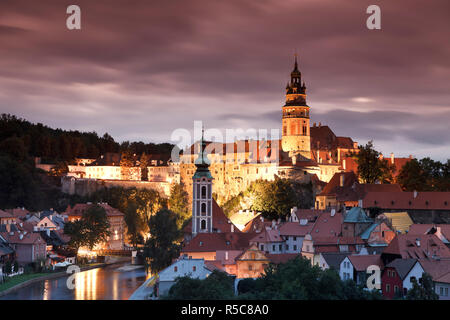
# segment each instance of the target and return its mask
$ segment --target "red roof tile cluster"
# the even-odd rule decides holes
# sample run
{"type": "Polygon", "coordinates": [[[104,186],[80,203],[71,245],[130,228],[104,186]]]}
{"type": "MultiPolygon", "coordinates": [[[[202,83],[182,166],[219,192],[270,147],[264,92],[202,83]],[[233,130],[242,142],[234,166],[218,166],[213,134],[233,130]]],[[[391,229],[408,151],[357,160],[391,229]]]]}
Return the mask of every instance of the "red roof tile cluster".
{"type": "Polygon", "coordinates": [[[415,210],[450,210],[450,192],[376,192],[368,192],[363,199],[363,208],[374,207],[379,207],[383,209],[408,210],[408,209],[415,210]]]}
{"type": "Polygon", "coordinates": [[[12,214],[9,213],[2,210],[0,210],[0,218],[11,218],[13,217],[12,214]]]}
{"type": "Polygon", "coordinates": [[[27,232],[26,233],[22,232],[12,232],[12,234],[10,233],[4,232],[0,234],[2,235],[1,236],[10,243],[13,244],[28,244],[41,243],[45,243],[45,242],[42,238],[39,233],[27,232]]]}
{"type": "Polygon", "coordinates": [[[381,255],[377,254],[378,255],[352,255],[348,256],[349,259],[356,271],[366,271],[369,266],[374,265],[378,266],[382,268],[383,267],[383,263],[381,259],[381,255]]]}
{"type": "Polygon", "coordinates": [[[450,283],[450,260],[433,260],[431,261],[421,260],[419,261],[423,268],[426,273],[430,274],[434,282],[450,283]]]}
{"type": "Polygon", "coordinates": [[[24,208],[16,208],[14,209],[6,209],[5,211],[12,214],[15,218],[16,217],[20,218],[25,217],[25,216],[31,212],[24,208]]]}
{"type": "Polygon", "coordinates": [[[310,233],[313,240],[316,240],[316,238],[332,237],[336,237],[340,235],[342,230],[343,217],[341,212],[336,212],[333,217],[330,212],[324,212],[319,215],[312,228],[310,233]]]}
{"type": "Polygon", "coordinates": [[[264,243],[281,242],[285,241],[281,238],[280,231],[277,229],[264,229],[263,231],[255,235],[249,242],[264,243]]]}
{"type": "Polygon", "coordinates": [[[266,254],[267,258],[271,261],[269,262],[276,264],[285,263],[298,257],[302,257],[300,253],[295,254],[288,254],[284,253],[286,254],[266,254]]]}
{"type": "Polygon", "coordinates": [[[433,259],[433,257],[439,257],[442,259],[450,258],[450,250],[437,236],[430,234],[419,235],[409,234],[398,234],[390,243],[387,248],[383,252],[383,254],[389,254],[400,255],[404,259],[412,258],[413,259],[433,259]]]}
{"type": "Polygon", "coordinates": [[[450,224],[414,224],[410,226],[408,233],[409,234],[416,234],[420,235],[425,234],[434,234],[440,238],[440,234],[441,235],[450,242],[450,224]]]}
{"type": "Polygon", "coordinates": [[[310,233],[313,226],[313,223],[309,222],[305,225],[301,225],[299,222],[286,222],[280,226],[279,231],[281,236],[304,236],[309,233],[310,233]]]}
{"type": "MultiPolygon", "coordinates": [[[[64,214],[68,215],[70,218],[70,216],[81,217],[85,211],[89,209],[90,207],[94,205],[95,204],[89,203],[78,203],[80,204],[76,204],[72,209],[69,205],[64,213],[64,214]]],[[[124,216],[124,214],[117,209],[112,207],[106,203],[98,203],[98,205],[104,208],[106,212],[107,216],[124,216]]]]}
{"type": "Polygon", "coordinates": [[[182,252],[215,252],[219,250],[243,250],[249,246],[250,240],[256,235],[253,233],[245,233],[229,232],[227,233],[199,233],[192,239],[182,248],[182,252]]]}

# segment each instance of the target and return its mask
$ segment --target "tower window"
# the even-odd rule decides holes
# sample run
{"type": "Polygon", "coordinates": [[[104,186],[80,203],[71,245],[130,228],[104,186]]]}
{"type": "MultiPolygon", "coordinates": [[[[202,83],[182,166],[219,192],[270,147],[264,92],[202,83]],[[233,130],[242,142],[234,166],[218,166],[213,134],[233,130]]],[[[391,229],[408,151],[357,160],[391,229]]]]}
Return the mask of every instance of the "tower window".
{"type": "Polygon", "coordinates": [[[201,191],[201,195],[203,199],[206,198],[206,186],[202,186],[201,191]]]}
{"type": "Polygon", "coordinates": [[[206,220],[201,220],[201,230],[205,230],[206,228],[206,220]]]}
{"type": "Polygon", "coordinates": [[[201,212],[202,214],[206,214],[206,205],[207,204],[203,203],[201,205],[201,212]]]}

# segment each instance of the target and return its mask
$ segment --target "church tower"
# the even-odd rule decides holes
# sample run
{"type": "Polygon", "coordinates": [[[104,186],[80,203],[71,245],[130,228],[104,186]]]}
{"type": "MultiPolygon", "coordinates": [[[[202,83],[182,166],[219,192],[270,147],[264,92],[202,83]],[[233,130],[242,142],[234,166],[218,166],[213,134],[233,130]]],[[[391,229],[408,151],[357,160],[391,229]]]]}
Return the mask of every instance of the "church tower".
{"type": "Polygon", "coordinates": [[[299,161],[311,159],[310,148],[310,130],[309,107],[306,103],[306,87],[304,81],[301,83],[301,73],[298,68],[297,55],[295,55],[295,62],[294,69],[291,73],[291,78],[286,87],[286,102],[282,109],[282,150],[289,153],[289,157],[296,157],[299,161]]]}
{"type": "Polygon", "coordinates": [[[203,130],[202,132],[202,139],[199,145],[199,155],[195,161],[196,171],[193,177],[193,190],[192,213],[192,236],[194,236],[198,233],[202,232],[207,233],[211,233],[212,231],[212,176],[209,170],[209,161],[205,152],[205,148],[206,144],[203,138],[203,130]]]}

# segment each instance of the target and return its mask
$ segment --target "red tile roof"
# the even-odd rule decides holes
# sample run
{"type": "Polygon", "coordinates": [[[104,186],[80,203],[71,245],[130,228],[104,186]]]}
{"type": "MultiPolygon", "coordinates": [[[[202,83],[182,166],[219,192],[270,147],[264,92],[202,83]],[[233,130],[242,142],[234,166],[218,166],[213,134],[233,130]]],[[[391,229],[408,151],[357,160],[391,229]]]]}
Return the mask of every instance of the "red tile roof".
{"type": "Polygon", "coordinates": [[[383,265],[381,258],[381,255],[376,254],[378,255],[352,255],[348,256],[349,259],[356,271],[366,271],[368,267],[372,265],[376,265],[382,267],[383,265]]]}
{"type": "Polygon", "coordinates": [[[310,232],[313,226],[313,223],[307,223],[306,225],[302,225],[301,226],[299,222],[287,222],[282,225],[279,227],[280,235],[285,236],[304,236],[310,232]]]}
{"type": "Polygon", "coordinates": [[[409,234],[417,234],[419,235],[429,233],[433,231],[437,232],[433,234],[435,234],[439,237],[438,233],[440,229],[440,233],[449,241],[450,241],[450,224],[414,224],[410,226],[408,233],[409,234]]]}
{"type": "Polygon", "coordinates": [[[379,207],[383,209],[408,210],[408,209],[419,210],[450,210],[450,192],[417,192],[414,198],[414,192],[368,192],[363,199],[363,208],[374,207],[379,207]]]}
{"type": "Polygon", "coordinates": [[[252,238],[256,235],[253,233],[243,233],[232,232],[228,233],[199,233],[192,239],[182,248],[182,252],[215,252],[218,250],[242,250],[248,247],[251,238],[252,238]]]}
{"type": "Polygon", "coordinates": [[[357,176],[352,172],[342,172],[338,173],[335,173],[331,179],[319,195],[319,196],[328,195],[336,195],[337,192],[340,187],[341,176],[343,176],[344,180],[344,187],[351,187],[356,181],[357,183],[357,176]]]}
{"type": "Polygon", "coordinates": [[[45,243],[45,242],[42,238],[39,233],[33,233],[28,232],[25,234],[17,232],[15,232],[11,235],[10,233],[4,232],[0,235],[6,240],[10,243],[15,244],[28,244],[41,243],[45,243]],[[21,236],[22,234],[22,239],[20,238],[21,236]]]}
{"type": "Polygon", "coordinates": [[[387,248],[383,252],[383,254],[393,254],[400,255],[404,259],[410,258],[415,259],[431,259],[435,255],[441,258],[450,258],[450,250],[439,238],[434,235],[430,235],[398,234],[390,243],[387,248]],[[420,245],[415,242],[419,239],[420,245]]]}
{"type": "Polygon", "coordinates": [[[280,235],[280,231],[277,229],[273,229],[267,230],[269,229],[264,229],[263,231],[255,235],[250,241],[251,242],[263,243],[280,242],[284,241],[281,237],[280,235]]]}
{"type": "Polygon", "coordinates": [[[27,209],[23,208],[16,208],[14,209],[7,209],[4,211],[11,213],[13,216],[18,217],[24,217],[28,214],[30,213],[27,209]]]}
{"type": "Polygon", "coordinates": [[[13,216],[9,213],[2,210],[0,210],[0,218],[12,218],[13,216]]]}
{"type": "Polygon", "coordinates": [[[312,228],[310,233],[313,240],[317,238],[330,237],[335,237],[340,235],[342,230],[342,226],[343,218],[342,213],[336,212],[332,217],[330,212],[323,212],[317,219],[314,224],[312,228]]]}
{"type": "Polygon", "coordinates": [[[421,260],[419,261],[423,268],[426,273],[430,274],[433,280],[433,281],[437,282],[450,283],[450,260],[421,260]]]}
{"type": "MultiPolygon", "coordinates": [[[[95,204],[87,203],[78,203],[80,204],[76,204],[72,209],[69,205],[64,213],[65,214],[69,216],[69,217],[72,216],[81,217],[85,211],[89,209],[90,207],[94,205],[95,204]]],[[[124,214],[117,209],[110,206],[109,204],[105,203],[98,203],[98,205],[104,208],[107,214],[107,216],[124,216],[124,214]]]]}

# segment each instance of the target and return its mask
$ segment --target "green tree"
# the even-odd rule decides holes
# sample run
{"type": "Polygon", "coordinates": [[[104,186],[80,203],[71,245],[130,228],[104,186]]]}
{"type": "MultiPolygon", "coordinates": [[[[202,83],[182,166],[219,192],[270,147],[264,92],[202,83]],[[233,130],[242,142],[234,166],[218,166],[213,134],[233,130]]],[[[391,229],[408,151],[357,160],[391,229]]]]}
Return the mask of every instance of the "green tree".
{"type": "Polygon", "coordinates": [[[174,258],[178,257],[180,248],[179,241],[181,234],[177,227],[177,217],[173,212],[167,209],[162,209],[150,218],[149,225],[150,237],[146,242],[144,248],[144,254],[147,264],[152,272],[152,273],[156,273],[169,266],[174,258]]]}
{"type": "Polygon", "coordinates": [[[171,187],[170,196],[168,200],[168,208],[172,211],[177,215],[177,225],[180,230],[183,225],[190,217],[189,198],[188,194],[185,189],[183,183],[180,184],[173,184],[171,187]]]}
{"type": "Polygon", "coordinates": [[[439,296],[435,293],[434,288],[432,277],[428,273],[424,273],[421,278],[419,282],[414,278],[411,279],[413,286],[407,293],[406,298],[408,300],[438,300],[439,296]]]}
{"type": "Polygon", "coordinates": [[[135,201],[131,201],[128,206],[125,212],[125,220],[127,228],[127,233],[131,242],[133,246],[143,243],[143,237],[142,235],[145,229],[145,224],[142,218],[137,211],[137,206],[135,201]]]}
{"type": "Polygon", "coordinates": [[[110,235],[109,227],[110,227],[105,209],[97,204],[93,204],[88,209],[83,212],[81,219],[71,222],[67,222],[64,227],[64,233],[70,237],[69,246],[77,251],[82,246],[87,246],[90,250],[94,248],[96,244],[107,242],[110,235]]]}
{"type": "Polygon", "coordinates": [[[170,289],[167,296],[160,298],[171,300],[183,300],[187,299],[191,300],[221,300],[234,298],[234,280],[223,271],[214,270],[207,278],[202,280],[190,278],[186,276],[177,278],[175,284],[170,289]]]}
{"type": "Polygon", "coordinates": [[[397,177],[397,183],[399,183],[403,190],[408,191],[425,191],[427,188],[427,178],[425,173],[419,161],[415,158],[405,163],[401,169],[397,177]]]}
{"type": "Polygon", "coordinates": [[[139,163],[141,170],[141,180],[146,181],[148,180],[148,167],[150,163],[150,159],[148,155],[144,152],[143,152],[140,158],[140,162],[139,163]]]}
{"type": "Polygon", "coordinates": [[[358,173],[359,177],[362,182],[372,184],[377,182],[384,183],[391,183],[393,179],[392,174],[394,169],[393,165],[389,164],[388,160],[384,159],[380,159],[380,153],[374,149],[372,141],[369,141],[366,145],[358,147],[359,151],[358,153],[352,153],[349,155],[356,160],[358,167],[358,173]]]}

